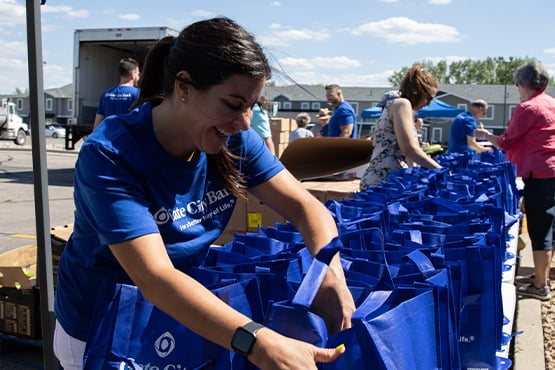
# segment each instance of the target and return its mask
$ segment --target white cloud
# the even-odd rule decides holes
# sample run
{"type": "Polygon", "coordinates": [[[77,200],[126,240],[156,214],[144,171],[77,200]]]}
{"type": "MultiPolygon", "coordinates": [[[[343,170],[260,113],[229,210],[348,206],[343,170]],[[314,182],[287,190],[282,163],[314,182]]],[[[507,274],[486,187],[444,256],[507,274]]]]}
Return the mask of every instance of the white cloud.
{"type": "Polygon", "coordinates": [[[273,81],[278,85],[290,85],[294,81],[300,84],[311,84],[336,83],[345,87],[383,87],[390,86],[388,79],[393,73],[393,70],[372,74],[358,74],[348,73],[342,74],[340,73],[324,74],[314,71],[306,71],[286,73],[290,78],[286,78],[279,75],[274,75],[273,81]]]}
{"type": "Polygon", "coordinates": [[[42,13],[47,14],[56,14],[65,16],[69,18],[86,18],[89,14],[88,10],[82,9],[75,9],[69,6],[62,5],[58,6],[52,6],[47,3],[41,7],[42,13]]]}
{"type": "Polygon", "coordinates": [[[545,49],[542,51],[552,57],[555,57],[555,48],[546,48],[548,49],[545,49]]]}
{"type": "Polygon", "coordinates": [[[26,24],[26,11],[25,7],[19,4],[14,0],[0,0],[0,26],[12,27],[26,24]]]}
{"type": "MultiPolygon", "coordinates": [[[[258,42],[265,46],[284,46],[289,45],[293,41],[307,41],[322,42],[326,41],[331,37],[330,33],[326,30],[315,31],[307,29],[290,29],[288,30],[279,30],[271,34],[263,35],[257,35],[256,38],[258,42]]],[[[277,25],[274,30],[280,29],[277,25]]]]}
{"type": "Polygon", "coordinates": [[[25,59],[15,58],[0,58],[0,69],[4,72],[0,74],[0,93],[5,94],[13,94],[17,88],[27,89],[29,85],[28,80],[28,67],[26,57],[25,59]]]}
{"type": "Polygon", "coordinates": [[[43,65],[44,83],[44,88],[55,88],[63,86],[68,84],[72,82],[72,75],[67,73],[67,69],[61,66],[47,63],[48,64],[43,65]]]}
{"type": "Polygon", "coordinates": [[[380,2],[387,3],[396,3],[399,1],[397,0],[379,0],[380,2]]]}
{"type": "Polygon", "coordinates": [[[446,5],[451,3],[453,1],[451,0],[429,0],[428,3],[434,5],[446,5]]]}
{"type": "Polygon", "coordinates": [[[0,50],[2,50],[2,58],[15,58],[22,59],[26,60],[27,56],[27,46],[26,42],[18,41],[8,41],[0,39],[0,50]]]}
{"type": "Polygon", "coordinates": [[[427,43],[450,42],[459,42],[459,33],[456,28],[447,25],[428,23],[419,23],[411,19],[404,17],[393,17],[381,21],[366,23],[352,30],[352,34],[360,36],[367,35],[383,38],[390,43],[402,43],[412,45],[427,43]]]}
{"type": "Polygon", "coordinates": [[[273,1],[271,5],[271,6],[276,7],[281,7],[282,5],[282,3],[278,1],[273,1]]]}
{"type": "Polygon", "coordinates": [[[300,68],[308,70],[311,70],[319,68],[334,69],[347,69],[359,67],[362,65],[359,61],[343,56],[338,57],[317,57],[309,59],[303,58],[295,58],[289,57],[280,59],[279,64],[285,67],[300,68]]]}
{"type": "Polygon", "coordinates": [[[128,21],[135,21],[140,19],[142,17],[138,14],[134,13],[126,13],[128,14],[123,14],[119,16],[120,19],[128,21]]]}

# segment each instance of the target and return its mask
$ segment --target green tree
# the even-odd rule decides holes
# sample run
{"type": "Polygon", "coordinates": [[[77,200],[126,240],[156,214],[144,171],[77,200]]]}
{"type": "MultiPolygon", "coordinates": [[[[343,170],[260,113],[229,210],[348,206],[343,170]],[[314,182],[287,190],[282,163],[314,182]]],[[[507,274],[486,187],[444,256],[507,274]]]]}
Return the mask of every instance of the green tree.
{"type": "Polygon", "coordinates": [[[28,93],[28,89],[16,87],[15,90],[15,94],[18,95],[23,95],[28,93]]]}
{"type": "MultiPolygon", "coordinates": [[[[449,64],[444,59],[435,64],[430,60],[417,62],[414,64],[421,64],[424,69],[432,73],[438,80],[440,84],[512,84],[514,80],[514,74],[516,69],[531,58],[508,57],[510,58],[498,57],[489,57],[484,60],[475,60],[469,59],[454,61],[449,64]]],[[[399,86],[409,67],[404,67],[399,71],[395,71],[387,80],[394,86],[399,86]]],[[[551,78],[551,84],[555,84],[555,80],[551,78]]]]}

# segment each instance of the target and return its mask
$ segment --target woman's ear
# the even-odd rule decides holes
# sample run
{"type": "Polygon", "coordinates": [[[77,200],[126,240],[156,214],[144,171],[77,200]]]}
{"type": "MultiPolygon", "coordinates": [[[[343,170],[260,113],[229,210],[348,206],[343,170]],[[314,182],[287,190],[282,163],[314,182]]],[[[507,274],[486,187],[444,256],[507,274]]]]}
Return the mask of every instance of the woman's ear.
{"type": "Polygon", "coordinates": [[[188,72],[184,71],[179,71],[176,75],[174,90],[179,97],[182,101],[186,100],[189,93],[189,89],[190,89],[192,85],[192,81],[188,72]]]}

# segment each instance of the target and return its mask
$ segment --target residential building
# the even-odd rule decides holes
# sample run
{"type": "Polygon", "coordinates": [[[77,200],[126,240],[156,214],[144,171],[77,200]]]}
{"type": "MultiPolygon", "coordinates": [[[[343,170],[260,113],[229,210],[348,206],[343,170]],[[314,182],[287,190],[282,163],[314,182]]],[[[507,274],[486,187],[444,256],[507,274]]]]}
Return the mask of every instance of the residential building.
{"type": "MultiPolygon", "coordinates": [[[[520,103],[518,92],[513,85],[454,85],[440,85],[436,98],[452,106],[466,109],[473,100],[480,99],[486,100],[489,106],[487,114],[481,120],[486,128],[492,130],[497,134],[503,132],[514,108],[520,103]]],[[[294,118],[299,112],[307,112],[316,123],[315,116],[320,108],[329,107],[325,95],[324,85],[290,85],[288,86],[266,86],[263,94],[274,103],[276,116],[284,118],[294,118]]],[[[393,89],[392,87],[342,87],[343,93],[346,100],[351,104],[357,115],[357,120],[361,128],[361,138],[371,134],[375,120],[366,121],[361,118],[361,114],[364,109],[374,107],[380,100],[384,93],[393,89]]],[[[54,122],[65,124],[70,123],[73,112],[73,88],[72,83],[58,88],[47,89],[44,93],[45,101],[45,118],[47,123],[54,122]]],[[[450,120],[425,120],[423,131],[423,140],[432,143],[446,144],[449,134],[450,120]]],[[[29,123],[29,94],[18,95],[9,96],[16,104],[18,114],[29,123]]],[[[555,97],[555,86],[549,86],[547,93],[555,97]]]]}

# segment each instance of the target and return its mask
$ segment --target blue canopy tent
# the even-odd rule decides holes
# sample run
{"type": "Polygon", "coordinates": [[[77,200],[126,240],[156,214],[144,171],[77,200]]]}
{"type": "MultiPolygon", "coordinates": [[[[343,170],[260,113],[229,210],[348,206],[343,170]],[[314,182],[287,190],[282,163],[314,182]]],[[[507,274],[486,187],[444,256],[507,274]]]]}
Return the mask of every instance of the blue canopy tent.
{"type": "MultiPolygon", "coordinates": [[[[429,105],[424,107],[417,112],[417,117],[422,118],[449,119],[456,117],[460,113],[464,111],[464,109],[454,107],[437,99],[433,98],[429,105]]],[[[362,110],[361,117],[364,119],[376,119],[380,117],[381,113],[381,107],[373,107],[362,110]]]]}
{"type": "Polygon", "coordinates": [[[364,119],[376,119],[380,117],[382,110],[380,107],[371,107],[373,108],[368,108],[363,110],[361,114],[361,117],[364,119]]]}
{"type": "Polygon", "coordinates": [[[454,107],[435,98],[431,100],[430,104],[420,109],[417,113],[417,118],[424,118],[447,119],[451,119],[455,117],[460,113],[464,111],[464,109],[454,107]]]}

